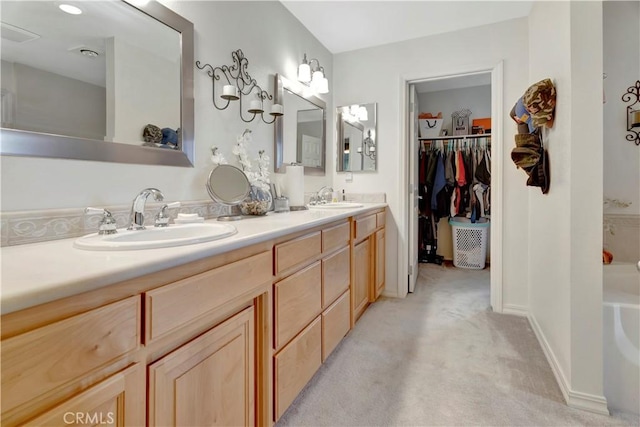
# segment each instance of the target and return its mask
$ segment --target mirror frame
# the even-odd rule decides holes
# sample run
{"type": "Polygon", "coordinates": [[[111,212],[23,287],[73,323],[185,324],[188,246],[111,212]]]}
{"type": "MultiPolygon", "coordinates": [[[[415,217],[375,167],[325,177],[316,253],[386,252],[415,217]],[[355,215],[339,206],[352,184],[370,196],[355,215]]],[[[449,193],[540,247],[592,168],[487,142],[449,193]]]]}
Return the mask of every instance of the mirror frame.
{"type": "MultiPolygon", "coordinates": [[[[341,173],[378,173],[378,162],[376,157],[374,169],[354,170],[341,170],[339,165],[342,165],[344,155],[342,147],[344,127],[344,122],[341,111],[342,107],[343,106],[335,107],[336,115],[336,141],[337,145],[336,162],[336,172],[341,173]]],[[[378,123],[377,117],[378,111],[377,102],[370,102],[368,103],[362,103],[358,105],[366,105],[371,104],[373,105],[376,137],[375,141],[376,145],[376,150],[379,150],[377,137],[378,137],[378,123]]],[[[376,155],[378,155],[378,151],[376,155]]]]}
{"type": "Polygon", "coordinates": [[[193,78],[194,50],[194,26],[191,22],[156,1],[151,1],[143,6],[136,6],[126,0],[121,0],[126,4],[137,9],[180,33],[182,50],[181,59],[181,150],[176,150],[139,146],[121,143],[112,143],[103,141],[5,128],[0,128],[0,155],[84,160],[123,163],[188,167],[193,167],[194,159],[194,101],[193,78]]]}
{"type": "MultiPolygon", "coordinates": [[[[274,84],[275,92],[275,98],[274,103],[278,103],[284,106],[284,91],[285,89],[302,98],[321,109],[323,113],[323,132],[322,143],[323,147],[322,154],[322,167],[318,167],[304,166],[304,175],[325,175],[326,171],[326,142],[327,138],[326,117],[327,114],[325,101],[313,95],[305,95],[304,92],[310,89],[296,82],[292,82],[279,74],[275,74],[275,80],[274,84]]],[[[283,164],[284,132],[283,120],[286,115],[276,121],[274,129],[274,169],[276,173],[284,173],[287,165],[283,164]]]]}

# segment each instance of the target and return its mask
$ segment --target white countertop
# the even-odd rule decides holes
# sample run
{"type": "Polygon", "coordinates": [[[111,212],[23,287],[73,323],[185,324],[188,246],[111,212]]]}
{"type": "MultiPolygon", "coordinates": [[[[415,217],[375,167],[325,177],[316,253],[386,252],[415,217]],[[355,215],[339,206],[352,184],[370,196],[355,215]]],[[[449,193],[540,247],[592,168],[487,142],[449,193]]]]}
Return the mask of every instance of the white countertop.
{"type": "Polygon", "coordinates": [[[0,313],[4,314],[85,292],[187,263],[335,221],[340,219],[358,215],[369,210],[386,207],[386,203],[363,203],[364,207],[352,209],[312,210],[281,213],[270,213],[262,217],[251,217],[230,223],[238,229],[237,234],[220,240],[184,246],[155,249],[120,251],[90,251],[73,248],[75,238],[0,248],[1,264],[0,313]]]}

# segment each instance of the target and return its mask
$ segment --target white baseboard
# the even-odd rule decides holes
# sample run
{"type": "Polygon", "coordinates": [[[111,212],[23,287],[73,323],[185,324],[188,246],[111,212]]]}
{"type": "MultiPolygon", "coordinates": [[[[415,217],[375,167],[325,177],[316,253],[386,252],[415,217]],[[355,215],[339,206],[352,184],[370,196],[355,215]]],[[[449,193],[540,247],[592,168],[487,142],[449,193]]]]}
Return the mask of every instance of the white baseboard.
{"type": "Polygon", "coordinates": [[[399,297],[397,292],[390,291],[386,289],[381,293],[381,296],[393,298],[397,298],[399,297]]]}
{"type": "Polygon", "coordinates": [[[528,310],[526,306],[522,306],[514,304],[503,304],[502,311],[503,314],[517,315],[518,316],[524,317],[528,317],[528,310]]]}
{"type": "Polygon", "coordinates": [[[571,407],[605,415],[609,415],[606,398],[603,396],[598,396],[571,390],[570,386],[559,364],[557,359],[535,317],[531,313],[527,317],[532,328],[536,336],[551,367],[557,382],[567,405],[571,407]]]}

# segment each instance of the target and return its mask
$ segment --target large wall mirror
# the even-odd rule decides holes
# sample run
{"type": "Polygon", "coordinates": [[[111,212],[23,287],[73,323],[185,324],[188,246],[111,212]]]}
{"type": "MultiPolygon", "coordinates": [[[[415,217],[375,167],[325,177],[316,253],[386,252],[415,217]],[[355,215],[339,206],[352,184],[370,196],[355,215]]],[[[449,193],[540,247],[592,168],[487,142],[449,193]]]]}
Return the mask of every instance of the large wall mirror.
{"type": "Polygon", "coordinates": [[[64,13],[58,6],[61,2],[45,1],[12,1],[2,3],[1,80],[2,108],[1,155],[28,156],[191,167],[193,163],[193,108],[193,24],[159,3],[153,1],[135,7],[124,1],[96,1],[74,2],[81,14],[64,13]],[[177,134],[168,131],[163,141],[145,143],[142,132],[149,123],[163,129],[180,130],[177,134]]]}
{"type": "Polygon", "coordinates": [[[336,108],[338,141],[337,154],[337,171],[362,172],[371,172],[377,170],[377,159],[378,153],[376,119],[377,110],[375,102],[366,104],[356,104],[336,108]]]}
{"type": "Polygon", "coordinates": [[[304,165],[304,173],[308,175],[325,175],[326,141],[326,103],[318,97],[308,93],[310,89],[305,86],[288,80],[277,73],[275,77],[276,98],[274,102],[282,104],[284,108],[284,115],[275,124],[275,172],[285,172],[285,164],[296,163],[304,165]]]}

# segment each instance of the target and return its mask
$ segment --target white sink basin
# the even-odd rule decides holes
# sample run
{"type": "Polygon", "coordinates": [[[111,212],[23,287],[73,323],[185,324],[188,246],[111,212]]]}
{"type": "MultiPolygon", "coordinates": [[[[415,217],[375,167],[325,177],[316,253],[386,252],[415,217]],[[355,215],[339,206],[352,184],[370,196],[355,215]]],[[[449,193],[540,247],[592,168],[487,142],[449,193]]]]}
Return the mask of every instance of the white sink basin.
{"type": "Polygon", "coordinates": [[[337,202],[333,203],[329,203],[317,205],[308,205],[308,209],[342,209],[359,208],[364,206],[363,204],[351,202],[337,202]]]}
{"type": "Polygon", "coordinates": [[[118,250],[134,250],[160,248],[195,244],[224,238],[235,234],[238,230],[233,226],[228,224],[208,223],[199,223],[195,224],[171,225],[165,228],[147,227],[147,230],[133,231],[119,229],[117,234],[107,235],[99,235],[95,233],[78,238],[74,243],[74,247],[85,250],[105,251],[118,250]]]}

